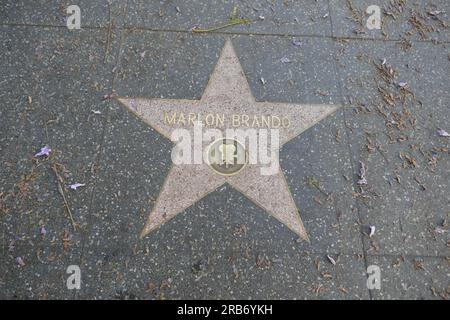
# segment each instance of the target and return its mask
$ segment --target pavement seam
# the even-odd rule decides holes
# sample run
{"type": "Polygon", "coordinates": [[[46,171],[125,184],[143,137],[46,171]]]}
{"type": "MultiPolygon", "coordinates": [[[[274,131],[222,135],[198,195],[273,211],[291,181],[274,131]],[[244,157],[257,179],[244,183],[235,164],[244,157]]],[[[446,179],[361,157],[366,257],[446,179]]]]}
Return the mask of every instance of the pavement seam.
{"type": "MultiPolygon", "coordinates": [[[[355,172],[357,172],[351,149],[350,142],[350,137],[349,130],[347,126],[347,118],[346,113],[344,108],[342,108],[342,112],[344,121],[344,127],[346,136],[348,152],[350,163],[352,170],[353,190],[356,190],[355,187],[357,188],[356,181],[354,177],[355,172]]],[[[346,106],[345,102],[344,93],[342,82],[339,75],[338,68],[336,64],[336,59],[333,59],[333,64],[334,70],[338,84],[342,103],[346,106]]],[[[361,242],[362,252],[364,260],[366,271],[368,267],[368,262],[365,244],[364,241],[364,235],[360,233],[360,238],[361,242]]],[[[360,205],[357,199],[354,199],[354,204],[357,209],[357,215],[360,222],[361,222],[361,210],[360,205]]],[[[328,0],[328,9],[330,13],[330,18],[332,37],[334,33],[334,28],[331,11],[330,0],[328,0]]],[[[337,53],[336,43],[334,40],[333,45],[333,51],[335,57],[337,53]]],[[[375,299],[370,289],[367,288],[367,291],[371,300],[375,299]]]]}
{"type": "MultiPolygon", "coordinates": [[[[108,125],[109,121],[108,121],[111,108],[108,103],[105,114],[101,140],[99,150],[96,156],[95,162],[100,165],[102,152],[104,151],[104,147],[106,135],[108,131],[109,126],[108,125]]],[[[117,28],[118,32],[120,35],[120,40],[119,40],[117,56],[115,58],[115,68],[121,65],[121,57],[122,49],[124,42],[126,31],[119,28],[117,28]]],[[[81,248],[80,255],[79,266],[82,267],[85,250],[85,245],[88,240],[92,230],[92,224],[87,223],[89,230],[86,231],[83,243],[81,248]]],[[[92,220],[92,208],[96,194],[97,180],[98,182],[99,174],[94,181],[95,181],[92,189],[92,193],[89,205],[88,216],[87,216],[89,220],[92,220]]],[[[111,89],[113,93],[116,80],[118,76],[118,72],[112,72],[111,89]]],[[[105,28],[106,45],[111,46],[112,44],[110,40],[108,44],[108,39],[111,36],[108,31],[110,28],[105,28]]],[[[105,47],[105,55],[104,60],[106,63],[109,53],[109,49],[105,47]]],[[[125,4],[124,11],[124,15],[128,14],[127,13],[128,0],[127,0],[125,4]]],[[[76,299],[78,295],[77,290],[74,294],[74,299],[76,299]]],[[[108,101],[111,102],[111,99],[108,101]]]]}
{"type": "MultiPolygon", "coordinates": [[[[273,37],[286,37],[313,38],[337,40],[369,41],[382,42],[403,42],[405,38],[367,38],[351,36],[322,35],[318,34],[285,33],[270,33],[250,32],[228,31],[217,31],[200,34],[194,33],[190,30],[178,29],[162,29],[146,27],[121,27],[117,26],[116,29],[124,31],[144,31],[158,33],[179,33],[194,34],[198,36],[211,35],[221,35],[219,36],[227,35],[250,36],[273,37]]],[[[67,29],[67,27],[62,25],[40,24],[7,23],[0,23],[0,26],[23,27],[61,28],[67,29]]],[[[431,39],[430,40],[424,39],[407,39],[413,43],[447,44],[450,44],[450,40],[438,40],[438,41],[431,39]]],[[[107,26],[103,27],[85,26],[80,29],[93,30],[104,30],[110,28],[107,26]]]]}
{"type": "Polygon", "coordinates": [[[389,258],[387,257],[396,258],[400,257],[407,258],[415,258],[434,259],[446,259],[450,257],[447,255],[423,255],[417,254],[419,255],[411,254],[391,253],[386,253],[378,254],[368,253],[367,256],[370,257],[384,257],[389,258]]]}

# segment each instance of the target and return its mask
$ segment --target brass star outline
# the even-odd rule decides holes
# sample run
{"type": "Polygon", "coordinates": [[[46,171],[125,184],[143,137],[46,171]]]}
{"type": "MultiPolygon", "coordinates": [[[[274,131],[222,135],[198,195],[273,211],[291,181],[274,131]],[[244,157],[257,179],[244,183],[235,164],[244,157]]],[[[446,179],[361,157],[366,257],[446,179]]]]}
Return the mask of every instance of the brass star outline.
{"type": "MultiPolygon", "coordinates": [[[[292,119],[290,128],[280,129],[280,147],[338,109],[339,105],[324,105],[318,104],[312,105],[264,102],[256,102],[234,49],[231,40],[227,39],[214,70],[200,100],[174,99],[117,98],[124,106],[165,137],[171,140],[171,133],[174,127],[166,123],[163,118],[163,112],[194,113],[214,113],[230,115],[237,112],[258,115],[279,113],[292,119]]],[[[248,165],[236,175],[230,176],[225,176],[215,173],[206,163],[201,164],[179,165],[172,164],[155,204],[141,233],[142,238],[221,186],[226,183],[239,191],[273,217],[282,223],[304,240],[309,240],[298,210],[283,173],[280,168],[275,175],[265,176],[260,174],[260,165],[248,165]]]]}

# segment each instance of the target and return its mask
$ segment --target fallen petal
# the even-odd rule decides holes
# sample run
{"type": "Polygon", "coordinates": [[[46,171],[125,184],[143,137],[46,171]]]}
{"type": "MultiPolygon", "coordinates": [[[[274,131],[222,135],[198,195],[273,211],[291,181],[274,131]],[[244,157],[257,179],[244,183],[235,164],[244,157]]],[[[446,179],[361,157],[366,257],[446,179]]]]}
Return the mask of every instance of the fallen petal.
{"type": "Polygon", "coordinates": [[[369,235],[369,237],[372,237],[374,235],[375,231],[375,226],[369,226],[370,230],[369,235]]]}
{"type": "Polygon", "coordinates": [[[436,10],[428,12],[428,14],[433,15],[431,16],[436,16],[445,12],[446,11],[439,10],[436,10]]]}
{"type": "Polygon", "coordinates": [[[438,135],[442,137],[450,137],[450,134],[446,131],[442,129],[438,129],[437,132],[438,135]]]}
{"type": "Polygon", "coordinates": [[[39,152],[35,154],[35,157],[48,156],[50,155],[51,150],[52,149],[47,146],[43,146],[39,152]]]}
{"type": "Polygon", "coordinates": [[[359,179],[357,182],[358,185],[367,185],[367,183],[368,183],[366,178],[361,178],[363,179],[359,179]]]}
{"type": "Polygon", "coordinates": [[[447,232],[448,232],[448,230],[440,226],[437,226],[434,231],[435,231],[435,233],[439,234],[443,234],[447,232]]]}
{"type": "Polygon", "coordinates": [[[16,261],[21,267],[25,266],[25,263],[21,257],[16,257],[16,261]]]}
{"type": "Polygon", "coordinates": [[[73,190],[75,190],[79,187],[84,187],[85,185],[86,184],[76,183],[75,184],[71,184],[69,187],[73,190]]]}
{"type": "Polygon", "coordinates": [[[334,265],[336,265],[336,261],[329,255],[327,255],[327,257],[331,264],[332,263],[334,265]]]}

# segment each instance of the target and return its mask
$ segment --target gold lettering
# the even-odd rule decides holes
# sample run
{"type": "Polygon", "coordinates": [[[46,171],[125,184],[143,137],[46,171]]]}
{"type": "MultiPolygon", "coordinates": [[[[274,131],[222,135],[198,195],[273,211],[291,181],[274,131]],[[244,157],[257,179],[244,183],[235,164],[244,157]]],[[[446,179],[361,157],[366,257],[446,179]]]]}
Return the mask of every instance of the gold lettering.
{"type": "Polygon", "coordinates": [[[259,129],[260,125],[259,120],[257,115],[254,115],[252,125],[252,127],[258,127],[259,129]]]}
{"type": "Polygon", "coordinates": [[[195,122],[197,118],[197,115],[194,113],[189,113],[188,116],[188,125],[190,125],[194,126],[195,122]]]}
{"type": "Polygon", "coordinates": [[[241,118],[242,118],[242,125],[244,125],[245,124],[248,128],[249,126],[249,122],[248,124],[249,120],[249,116],[247,114],[243,114],[241,118]]]}
{"type": "Polygon", "coordinates": [[[206,118],[205,119],[206,124],[207,126],[211,126],[214,125],[214,115],[212,114],[207,114],[206,118]]]}
{"type": "Polygon", "coordinates": [[[165,123],[170,125],[175,124],[176,118],[176,112],[173,113],[172,118],[169,118],[168,113],[167,111],[164,111],[164,121],[165,123]]]}
{"type": "Polygon", "coordinates": [[[267,117],[263,115],[261,116],[262,120],[262,127],[267,126],[265,127],[270,128],[269,116],[267,116],[267,117]]]}
{"type": "Polygon", "coordinates": [[[289,128],[291,124],[290,119],[286,117],[283,117],[282,122],[283,129],[284,128],[289,128]]]}
{"type": "MultiPolygon", "coordinates": [[[[173,126],[175,125],[184,126],[193,126],[199,122],[211,127],[224,127],[226,119],[226,114],[213,114],[211,113],[206,115],[203,120],[201,114],[192,113],[184,114],[183,112],[177,113],[178,112],[163,111],[163,120],[165,124],[173,126]]],[[[250,116],[247,114],[231,114],[232,127],[236,127],[269,128],[291,128],[291,122],[289,117],[282,117],[275,115],[260,115],[262,116],[254,115],[250,116]]]]}
{"type": "Polygon", "coordinates": [[[225,119],[225,115],[223,114],[221,115],[217,114],[217,124],[215,125],[219,126],[220,123],[220,126],[224,126],[225,119]]]}
{"type": "Polygon", "coordinates": [[[279,117],[277,116],[272,116],[271,119],[272,128],[279,128],[281,123],[281,121],[279,117]],[[277,120],[277,124],[275,126],[275,120],[277,120]]]}
{"type": "Polygon", "coordinates": [[[179,125],[181,122],[184,127],[186,123],[185,121],[185,117],[183,113],[180,113],[179,117],[178,118],[178,122],[177,122],[179,125]]]}
{"type": "Polygon", "coordinates": [[[240,119],[239,115],[233,114],[232,117],[232,123],[233,127],[238,127],[240,124],[240,119]]]}

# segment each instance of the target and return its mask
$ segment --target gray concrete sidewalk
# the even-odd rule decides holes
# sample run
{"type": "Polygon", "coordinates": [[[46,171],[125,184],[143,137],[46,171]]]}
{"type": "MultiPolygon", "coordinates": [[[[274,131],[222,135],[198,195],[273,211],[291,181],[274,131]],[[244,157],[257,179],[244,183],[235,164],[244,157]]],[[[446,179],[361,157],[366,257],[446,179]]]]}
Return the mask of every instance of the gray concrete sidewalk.
{"type": "MultiPolygon", "coordinates": [[[[450,146],[450,1],[353,0],[163,1],[126,0],[34,1],[4,0],[0,8],[0,241],[0,299],[449,299],[450,290],[450,238],[449,234],[450,146]],[[201,99],[226,40],[230,39],[256,102],[341,106],[338,110],[285,144],[280,151],[280,167],[311,242],[305,241],[245,194],[226,182],[141,239],[139,237],[169,175],[173,143],[135,113],[129,111],[115,98],[201,99]],[[68,30],[66,7],[75,3],[81,8],[81,30],[68,30]],[[378,5],[382,13],[382,29],[367,30],[367,6],[378,5]],[[82,281],[80,290],[67,290],[67,269],[72,264],[81,269],[82,281]],[[380,269],[381,289],[367,288],[367,268],[373,264],[380,269]],[[252,22],[216,29],[229,23],[235,7],[237,16],[252,22]],[[34,156],[44,145],[51,148],[50,156],[34,156]],[[85,184],[74,191],[69,187],[74,183],[85,184]]],[[[195,176],[184,188],[196,188],[195,176]]],[[[279,198],[280,189],[273,188],[273,201],[279,198]]]]}

